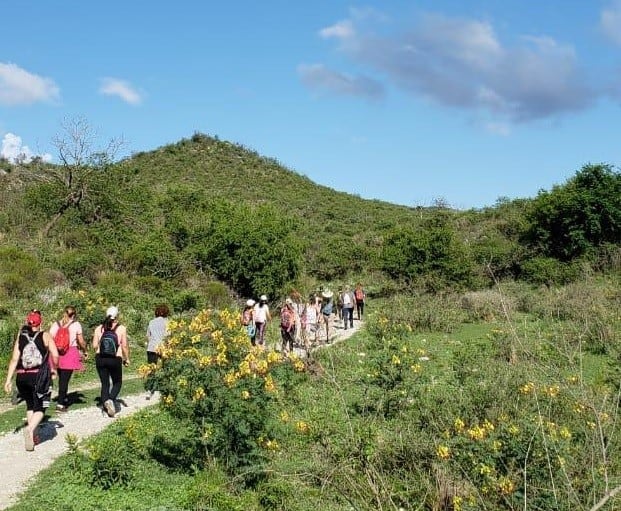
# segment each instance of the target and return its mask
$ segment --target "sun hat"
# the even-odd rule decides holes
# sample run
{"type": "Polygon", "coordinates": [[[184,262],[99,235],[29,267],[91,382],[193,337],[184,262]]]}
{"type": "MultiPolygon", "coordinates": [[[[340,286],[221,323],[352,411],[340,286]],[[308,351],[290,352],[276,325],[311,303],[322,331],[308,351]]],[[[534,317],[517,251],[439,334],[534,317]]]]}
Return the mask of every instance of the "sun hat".
{"type": "Polygon", "coordinates": [[[106,316],[111,318],[112,319],[116,319],[118,315],[119,312],[117,307],[115,306],[111,306],[107,309],[106,313],[106,316]]]}
{"type": "Polygon", "coordinates": [[[330,290],[326,290],[321,293],[322,297],[328,299],[333,297],[333,292],[329,291],[330,290]]]}
{"type": "Polygon", "coordinates": [[[268,299],[266,295],[264,294],[260,296],[260,301],[267,302],[268,299]]]}
{"type": "Polygon", "coordinates": [[[255,301],[252,299],[248,299],[246,303],[247,306],[250,307],[255,305],[255,301]]]}
{"type": "Polygon", "coordinates": [[[42,317],[40,312],[36,310],[31,310],[33,311],[29,312],[26,318],[26,323],[31,326],[36,328],[40,326],[42,321],[42,317]]]}

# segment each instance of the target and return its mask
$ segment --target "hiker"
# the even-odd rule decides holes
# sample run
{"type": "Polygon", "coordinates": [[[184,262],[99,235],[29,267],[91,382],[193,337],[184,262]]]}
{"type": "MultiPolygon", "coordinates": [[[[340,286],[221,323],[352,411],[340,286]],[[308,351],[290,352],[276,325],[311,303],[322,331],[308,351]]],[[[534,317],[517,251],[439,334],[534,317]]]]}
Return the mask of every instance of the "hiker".
{"type": "Polygon", "coordinates": [[[333,292],[326,290],[321,293],[322,299],[321,312],[323,323],[325,324],[326,338],[326,343],[330,343],[331,324],[333,311],[334,308],[332,299],[333,295],[333,292]]]}
{"type": "Polygon", "coordinates": [[[305,328],[302,327],[302,319],[304,315],[305,308],[305,304],[300,292],[295,289],[291,292],[290,297],[292,301],[292,305],[295,315],[294,342],[295,345],[299,346],[303,346],[305,343],[305,328]]]}
{"type": "Polygon", "coordinates": [[[336,310],[337,316],[339,321],[343,319],[343,290],[344,289],[340,288],[337,292],[336,306],[336,310]]]}
{"type": "Polygon", "coordinates": [[[59,355],[58,370],[58,392],[56,408],[57,412],[66,412],[69,404],[68,395],[68,388],[70,380],[74,371],[84,371],[82,360],[88,358],[87,346],[84,340],[81,323],[76,318],[76,308],[73,306],[67,306],[64,310],[62,317],[59,321],[54,322],[49,329],[49,333],[53,339],[59,355]]]}
{"type": "Polygon", "coordinates": [[[169,307],[165,304],[158,304],[154,310],[155,317],[149,321],[146,334],[148,339],[147,348],[147,363],[152,364],[156,364],[160,358],[160,355],[157,350],[164,340],[167,334],[168,318],[170,312],[169,307]]]}
{"type": "Polygon", "coordinates": [[[360,282],[359,281],[356,285],[354,292],[355,304],[356,302],[357,320],[361,320],[363,316],[366,294],[360,282]]]}
{"type": "Polygon", "coordinates": [[[4,388],[7,393],[11,393],[13,375],[16,374],[16,386],[20,395],[26,403],[27,414],[26,412],[27,424],[23,429],[25,449],[33,452],[35,445],[35,433],[38,426],[43,419],[45,410],[49,405],[51,394],[51,381],[56,375],[56,369],[58,365],[58,353],[54,342],[49,332],[41,331],[42,316],[38,310],[33,310],[27,315],[25,324],[20,330],[14,344],[11,359],[9,363],[7,377],[4,388]]]}
{"type": "Polygon", "coordinates": [[[254,307],[256,302],[252,299],[248,299],[246,303],[244,308],[241,313],[240,318],[241,325],[245,327],[250,341],[253,346],[256,345],[256,335],[257,331],[254,319],[254,307]]]}
{"type": "Polygon", "coordinates": [[[354,293],[350,290],[349,286],[345,286],[344,290],[341,296],[341,300],[343,304],[342,308],[342,312],[344,325],[344,329],[347,330],[348,328],[348,323],[350,328],[353,328],[353,315],[355,298],[354,297],[354,293]]]}
{"type": "Polygon", "coordinates": [[[306,348],[317,342],[318,324],[320,309],[317,305],[315,295],[310,295],[304,311],[303,321],[305,325],[306,337],[306,348]]]}
{"type": "Polygon", "coordinates": [[[261,295],[259,299],[259,303],[255,304],[253,315],[256,328],[256,344],[262,347],[265,347],[265,331],[267,323],[271,318],[269,307],[267,304],[267,295],[261,295]]]}
{"type": "Polygon", "coordinates": [[[123,365],[128,366],[130,362],[126,327],[118,322],[118,316],[119,312],[117,307],[111,305],[106,312],[106,317],[102,324],[95,328],[93,336],[93,348],[96,354],[95,359],[96,367],[101,383],[100,401],[102,408],[109,417],[114,417],[116,412],[116,400],[122,386],[122,379],[123,365]]]}
{"type": "Polygon", "coordinates": [[[296,313],[294,309],[294,303],[292,299],[287,297],[285,303],[280,312],[280,325],[282,344],[282,351],[285,355],[294,349],[294,341],[296,325],[296,313]]]}

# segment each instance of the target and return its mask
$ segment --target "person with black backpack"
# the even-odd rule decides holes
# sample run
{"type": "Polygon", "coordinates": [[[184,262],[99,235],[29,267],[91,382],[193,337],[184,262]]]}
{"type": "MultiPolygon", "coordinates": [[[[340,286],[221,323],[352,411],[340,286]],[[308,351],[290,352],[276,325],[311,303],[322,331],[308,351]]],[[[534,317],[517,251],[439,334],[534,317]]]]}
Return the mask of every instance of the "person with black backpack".
{"type": "Polygon", "coordinates": [[[7,377],[4,388],[7,393],[12,393],[12,377],[16,373],[16,386],[20,395],[26,403],[27,425],[23,428],[25,449],[33,452],[35,445],[35,435],[36,429],[44,417],[45,409],[49,406],[52,378],[55,377],[58,364],[58,353],[53,339],[49,333],[41,330],[42,316],[38,310],[32,310],[27,316],[25,325],[21,328],[13,347],[12,356],[9,364],[7,377]]]}
{"type": "Polygon", "coordinates": [[[117,307],[111,305],[106,312],[106,317],[102,324],[96,327],[93,336],[93,348],[95,352],[95,363],[101,384],[100,401],[102,408],[109,417],[114,417],[116,413],[116,401],[122,386],[123,365],[128,366],[130,362],[126,327],[118,322],[118,316],[119,312],[117,307]]]}

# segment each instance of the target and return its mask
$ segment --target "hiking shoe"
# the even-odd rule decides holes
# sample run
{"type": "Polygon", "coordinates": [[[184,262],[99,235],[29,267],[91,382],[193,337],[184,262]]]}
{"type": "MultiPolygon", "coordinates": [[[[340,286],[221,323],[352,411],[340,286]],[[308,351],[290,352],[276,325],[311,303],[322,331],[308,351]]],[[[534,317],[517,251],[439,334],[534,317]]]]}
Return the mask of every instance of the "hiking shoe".
{"type": "Polygon", "coordinates": [[[107,414],[111,418],[115,416],[115,407],[113,401],[109,399],[104,402],[104,408],[107,414]]]}
{"type": "Polygon", "coordinates": [[[63,413],[68,411],[68,409],[66,406],[60,405],[57,404],[55,410],[56,408],[56,412],[58,412],[63,413]]]}
{"type": "Polygon", "coordinates": [[[23,431],[24,439],[25,450],[28,451],[34,451],[34,446],[35,448],[33,437],[31,436],[29,431],[27,427],[24,427],[23,431]]]}

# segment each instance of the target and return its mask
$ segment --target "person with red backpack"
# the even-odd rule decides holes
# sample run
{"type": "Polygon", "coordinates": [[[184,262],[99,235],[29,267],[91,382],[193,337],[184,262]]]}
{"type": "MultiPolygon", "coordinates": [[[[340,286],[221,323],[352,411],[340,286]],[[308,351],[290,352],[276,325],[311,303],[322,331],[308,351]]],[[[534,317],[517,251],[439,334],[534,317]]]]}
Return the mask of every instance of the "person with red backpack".
{"type": "Polygon", "coordinates": [[[101,325],[96,328],[93,335],[93,348],[96,354],[95,359],[96,367],[101,383],[100,402],[103,410],[110,417],[114,417],[116,413],[116,400],[121,389],[122,381],[123,365],[129,365],[129,350],[126,327],[118,322],[119,312],[117,306],[110,306],[106,312],[106,317],[101,325]]]}
{"type": "Polygon", "coordinates": [[[359,281],[356,285],[354,292],[354,296],[356,305],[357,315],[357,320],[361,320],[364,312],[364,308],[366,296],[366,294],[359,281]]]}
{"type": "Polygon", "coordinates": [[[68,388],[69,382],[74,371],[80,371],[85,370],[82,361],[88,357],[87,350],[87,346],[84,340],[81,323],[76,318],[76,308],[73,306],[67,306],[64,310],[62,318],[51,325],[49,332],[53,339],[59,354],[58,373],[58,392],[56,408],[56,412],[66,412],[69,406],[68,393],[68,388]]]}

